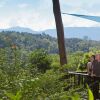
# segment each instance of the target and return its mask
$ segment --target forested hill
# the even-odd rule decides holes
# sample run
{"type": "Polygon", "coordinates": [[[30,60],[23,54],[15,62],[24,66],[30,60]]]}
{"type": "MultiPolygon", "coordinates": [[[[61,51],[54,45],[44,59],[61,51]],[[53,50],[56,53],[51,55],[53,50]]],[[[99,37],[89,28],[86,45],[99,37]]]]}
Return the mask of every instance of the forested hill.
{"type": "MultiPolygon", "coordinates": [[[[57,39],[45,34],[46,33],[40,34],[33,34],[27,33],[11,32],[0,32],[0,48],[10,47],[14,47],[15,46],[20,49],[30,51],[40,48],[44,48],[44,49],[48,50],[49,53],[58,53],[57,39]]],[[[98,41],[88,40],[87,38],[81,39],[75,38],[71,38],[69,39],[65,39],[65,44],[68,52],[83,51],[85,52],[91,49],[100,49],[100,41],[98,41]]]]}

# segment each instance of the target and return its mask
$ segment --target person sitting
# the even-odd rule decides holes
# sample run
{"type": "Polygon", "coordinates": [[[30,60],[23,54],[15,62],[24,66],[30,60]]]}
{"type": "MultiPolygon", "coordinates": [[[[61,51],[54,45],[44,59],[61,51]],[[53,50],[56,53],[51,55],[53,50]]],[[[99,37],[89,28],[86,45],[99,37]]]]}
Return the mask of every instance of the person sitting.
{"type": "Polygon", "coordinates": [[[93,65],[92,65],[95,60],[95,55],[92,55],[90,58],[88,63],[87,64],[87,71],[88,75],[91,75],[93,73],[92,68],[93,70],[93,65]]]}
{"type": "Polygon", "coordinates": [[[93,80],[92,83],[92,91],[94,96],[94,100],[97,100],[95,99],[99,98],[99,84],[100,70],[100,54],[97,54],[95,57],[95,59],[92,64],[92,74],[91,72],[92,80],[93,80]]]}

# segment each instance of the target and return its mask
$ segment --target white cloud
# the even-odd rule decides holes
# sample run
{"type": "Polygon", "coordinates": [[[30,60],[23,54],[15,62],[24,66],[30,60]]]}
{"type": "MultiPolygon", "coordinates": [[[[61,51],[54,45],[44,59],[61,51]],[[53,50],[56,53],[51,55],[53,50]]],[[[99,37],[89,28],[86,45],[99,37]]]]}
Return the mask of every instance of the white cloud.
{"type": "Polygon", "coordinates": [[[0,29],[4,29],[10,27],[9,24],[9,20],[0,20],[0,29]]]}
{"type": "Polygon", "coordinates": [[[54,28],[55,26],[54,20],[52,16],[48,15],[46,17],[43,13],[43,15],[39,12],[34,11],[30,12],[22,12],[15,15],[9,16],[5,22],[4,21],[5,17],[4,19],[2,19],[6,26],[7,23],[7,26],[11,27],[16,26],[28,27],[33,29],[34,30],[44,30],[50,28],[54,28]]]}
{"type": "MultiPolygon", "coordinates": [[[[1,18],[0,16],[0,23],[1,21],[0,26],[1,28],[5,28],[14,26],[18,26],[29,27],[33,29],[34,30],[44,30],[49,28],[53,28],[55,27],[55,23],[52,12],[51,4],[46,2],[48,2],[48,0],[44,0],[47,1],[38,7],[37,5],[37,8],[34,8],[30,10],[31,9],[27,9],[27,11],[26,11],[23,9],[21,11],[14,13],[14,12],[10,14],[9,12],[9,15],[7,17],[5,16],[1,18]]],[[[27,7],[28,5],[24,3],[19,5],[17,5],[21,8],[27,7]]],[[[42,0],[40,1],[43,2],[42,0]]]]}
{"type": "MultiPolygon", "coordinates": [[[[34,30],[44,30],[50,28],[55,28],[56,24],[55,26],[55,21],[53,16],[52,7],[52,2],[48,0],[39,0],[41,1],[39,5],[36,7],[33,6],[32,10],[27,8],[31,5],[30,4],[24,3],[17,5],[17,7],[22,8],[26,8],[28,9],[23,9],[15,13],[13,12],[9,14],[8,14],[7,18],[6,16],[1,18],[1,15],[0,18],[0,28],[5,28],[15,26],[20,26],[32,28],[34,30]]],[[[76,17],[69,16],[65,15],[62,15],[62,19],[63,19],[64,26],[69,27],[69,26],[72,27],[87,27],[96,26],[100,26],[100,23],[95,22],[80,18],[76,17]]],[[[65,0],[66,2],[66,4],[63,3],[63,4],[66,10],[68,6],[68,10],[65,12],[69,11],[67,12],[82,14],[95,15],[99,16],[100,14],[99,12],[91,12],[93,11],[89,12],[89,11],[85,9],[84,11],[83,6],[82,4],[84,3],[78,3],[75,7],[74,4],[71,4],[70,0],[69,1],[67,1],[65,0]],[[70,5],[73,8],[71,9],[70,10],[70,5]],[[67,2],[70,2],[68,4],[67,6],[67,2]]],[[[87,3],[86,0],[83,2],[86,3],[87,3]]],[[[62,3],[64,0],[62,1],[62,0],[61,1],[62,3]]],[[[71,0],[71,1],[75,1],[73,0],[71,0]]],[[[75,0],[77,1],[78,1],[80,0],[75,0]]],[[[1,5],[1,0],[0,3],[1,5]]]]}
{"type": "MultiPolygon", "coordinates": [[[[61,0],[60,0],[61,8],[62,11],[68,13],[78,14],[89,15],[96,16],[100,16],[99,10],[100,8],[100,0],[82,0],[84,1],[76,0],[66,0],[68,1],[64,0],[63,1],[61,0]]],[[[92,26],[96,27],[96,26],[100,27],[100,23],[99,23],[85,19],[80,18],[78,17],[74,17],[66,15],[62,15],[62,19],[63,19],[64,26],[69,27],[69,26],[72,27],[92,27],[92,26]]]]}
{"type": "Polygon", "coordinates": [[[100,6],[100,0],[60,0],[61,8],[63,12],[72,13],[86,14],[88,11],[88,13],[92,13],[99,12],[100,6]]]}
{"type": "Polygon", "coordinates": [[[21,3],[23,4],[19,4],[18,7],[21,8],[26,8],[30,5],[26,3],[21,3]]]}
{"type": "MultiPolygon", "coordinates": [[[[16,15],[8,16],[8,17],[5,21],[5,18],[0,20],[0,27],[4,28],[7,27],[20,26],[24,27],[28,27],[34,30],[43,30],[48,29],[55,28],[55,21],[52,13],[52,16],[51,13],[46,16],[47,15],[43,15],[39,12],[33,11],[31,12],[22,12],[18,14],[18,17],[16,13],[16,15]]],[[[62,16],[64,27],[89,27],[96,26],[100,26],[100,23],[99,23],[92,21],[91,21],[77,17],[70,16],[66,15],[62,15],[62,16]]],[[[95,13],[95,15],[100,15],[99,13],[95,13]]],[[[94,14],[89,14],[92,15],[94,14]]]]}

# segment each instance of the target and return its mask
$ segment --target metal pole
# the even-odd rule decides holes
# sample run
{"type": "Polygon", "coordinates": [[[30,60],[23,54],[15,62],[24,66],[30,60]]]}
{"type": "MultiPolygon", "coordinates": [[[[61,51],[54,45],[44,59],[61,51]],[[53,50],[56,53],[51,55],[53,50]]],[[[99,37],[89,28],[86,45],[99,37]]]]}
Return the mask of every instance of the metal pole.
{"type": "Polygon", "coordinates": [[[62,20],[61,16],[60,5],[59,0],[52,0],[53,4],[53,10],[55,19],[57,32],[58,44],[59,49],[60,61],[61,66],[62,65],[67,64],[66,52],[65,48],[64,37],[64,32],[62,20]]]}

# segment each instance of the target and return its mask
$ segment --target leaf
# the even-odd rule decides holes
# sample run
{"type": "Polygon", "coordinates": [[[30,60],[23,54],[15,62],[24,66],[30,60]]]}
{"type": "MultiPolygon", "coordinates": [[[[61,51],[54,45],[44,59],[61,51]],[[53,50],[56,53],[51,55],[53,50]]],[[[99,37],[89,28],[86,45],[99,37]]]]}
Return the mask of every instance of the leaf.
{"type": "Polygon", "coordinates": [[[11,93],[9,93],[5,92],[5,93],[7,96],[8,98],[9,96],[10,100],[20,100],[22,96],[21,91],[21,90],[17,92],[16,95],[14,95],[11,93]]]}
{"type": "Polygon", "coordinates": [[[14,100],[20,100],[22,96],[21,91],[22,90],[18,91],[15,97],[16,99],[14,100]]]}
{"type": "Polygon", "coordinates": [[[81,100],[79,95],[78,94],[74,94],[72,97],[72,100],[81,100]]]}
{"type": "Polygon", "coordinates": [[[87,84],[88,94],[88,100],[94,100],[94,98],[93,94],[88,85],[87,84]]]}
{"type": "Polygon", "coordinates": [[[10,98],[11,100],[15,100],[15,95],[14,95],[11,93],[9,93],[5,92],[6,96],[10,98]]]}

